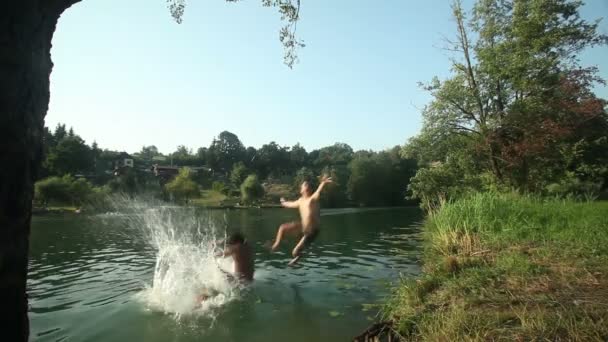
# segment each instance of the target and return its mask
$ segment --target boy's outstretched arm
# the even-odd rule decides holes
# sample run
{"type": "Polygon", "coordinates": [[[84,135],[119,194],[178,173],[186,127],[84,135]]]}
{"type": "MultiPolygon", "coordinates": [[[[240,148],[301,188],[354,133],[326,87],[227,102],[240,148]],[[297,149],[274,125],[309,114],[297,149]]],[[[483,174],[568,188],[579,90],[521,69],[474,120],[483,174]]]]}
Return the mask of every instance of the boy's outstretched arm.
{"type": "Polygon", "coordinates": [[[293,201],[287,201],[283,198],[281,198],[280,201],[281,205],[286,208],[298,208],[299,206],[299,200],[293,201]]]}
{"type": "Polygon", "coordinates": [[[319,199],[320,197],[320,195],[325,185],[326,184],[331,183],[333,182],[331,178],[332,177],[323,176],[323,177],[317,189],[313,194],[311,197],[315,199],[319,199]]]}

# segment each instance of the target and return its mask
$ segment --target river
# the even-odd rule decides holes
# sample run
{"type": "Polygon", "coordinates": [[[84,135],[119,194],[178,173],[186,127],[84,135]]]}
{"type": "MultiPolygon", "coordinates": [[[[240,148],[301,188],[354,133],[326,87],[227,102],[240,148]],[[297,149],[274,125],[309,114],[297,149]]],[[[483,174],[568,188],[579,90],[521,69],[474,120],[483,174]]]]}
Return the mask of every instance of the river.
{"type": "Polygon", "coordinates": [[[422,216],[418,208],[380,209],[323,209],[321,234],[295,267],[287,266],[295,239],[285,240],[278,253],[270,253],[263,244],[273,238],[280,223],[297,219],[297,211],[287,209],[207,210],[173,207],[158,207],[140,203],[130,207],[128,211],[92,215],[42,216],[32,218],[28,289],[30,304],[31,336],[34,341],[339,341],[350,340],[372,323],[378,311],[373,304],[381,302],[390,292],[389,286],[403,276],[416,276],[419,272],[420,244],[419,229],[422,216]],[[213,259],[215,241],[236,230],[243,232],[254,248],[256,257],[255,282],[248,287],[238,288],[228,282],[219,268],[230,269],[230,261],[213,259]],[[200,306],[194,299],[199,288],[214,288],[219,294],[200,306]]]}

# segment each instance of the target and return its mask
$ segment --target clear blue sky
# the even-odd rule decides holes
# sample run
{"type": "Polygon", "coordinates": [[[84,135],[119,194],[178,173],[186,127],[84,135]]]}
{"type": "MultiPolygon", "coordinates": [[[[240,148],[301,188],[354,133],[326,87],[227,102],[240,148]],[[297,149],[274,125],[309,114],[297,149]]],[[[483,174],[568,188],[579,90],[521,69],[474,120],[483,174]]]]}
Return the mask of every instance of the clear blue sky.
{"type": "MultiPolygon", "coordinates": [[[[60,20],[53,42],[52,57],[55,65],[51,78],[51,99],[46,125],[53,128],[59,121],[72,127],[89,143],[96,139],[100,147],[135,152],[145,145],[155,145],[166,154],[182,144],[194,149],[209,145],[213,137],[226,130],[236,133],[246,145],[258,147],[270,141],[290,146],[298,142],[309,150],[339,142],[349,143],[354,149],[384,149],[404,142],[419,131],[421,124],[420,110],[430,99],[418,86],[416,82],[449,75],[449,64],[446,52],[441,49],[443,36],[452,36],[454,31],[448,0],[406,1],[303,0],[298,33],[307,45],[300,53],[300,63],[291,70],[282,63],[282,47],[277,37],[281,22],[276,10],[262,7],[259,0],[226,3],[221,0],[189,1],[183,24],[178,25],[171,18],[164,0],[85,0],[66,11],[60,20]]],[[[581,56],[583,64],[599,66],[602,78],[608,79],[608,47],[602,47],[587,51],[581,56]]],[[[608,0],[588,0],[582,12],[586,19],[608,17],[608,0]]],[[[597,94],[608,99],[608,87],[597,87],[597,94]]],[[[601,22],[601,32],[608,33],[608,19],[601,22]]]]}

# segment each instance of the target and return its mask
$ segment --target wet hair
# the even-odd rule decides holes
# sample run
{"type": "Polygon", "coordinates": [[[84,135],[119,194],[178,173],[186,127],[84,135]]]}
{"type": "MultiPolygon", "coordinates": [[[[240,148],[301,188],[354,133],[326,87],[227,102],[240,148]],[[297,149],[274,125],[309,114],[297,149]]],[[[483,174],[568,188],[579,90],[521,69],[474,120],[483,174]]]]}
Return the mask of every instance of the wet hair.
{"type": "Polygon", "coordinates": [[[240,232],[236,232],[236,233],[231,234],[227,241],[228,246],[229,245],[242,244],[245,242],[245,238],[244,237],[240,232]]]}

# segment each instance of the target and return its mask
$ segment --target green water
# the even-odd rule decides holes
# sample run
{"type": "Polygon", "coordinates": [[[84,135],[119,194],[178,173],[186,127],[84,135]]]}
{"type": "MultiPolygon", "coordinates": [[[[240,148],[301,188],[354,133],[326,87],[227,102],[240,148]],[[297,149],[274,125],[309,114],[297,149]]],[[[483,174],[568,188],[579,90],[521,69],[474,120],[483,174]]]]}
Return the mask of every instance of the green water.
{"type": "MultiPolygon", "coordinates": [[[[296,218],[296,211],[284,209],[236,210],[213,213],[224,216],[220,225],[228,230],[242,230],[253,244],[256,252],[256,281],[236,298],[213,310],[213,318],[203,315],[183,315],[177,318],[174,314],[155,310],[137,296],[152,285],[157,251],[138,229],[131,229],[129,218],[107,216],[34,217],[32,224],[28,290],[30,302],[31,336],[34,341],[308,341],[347,341],[365,329],[378,311],[367,304],[379,303],[388,293],[388,285],[400,275],[411,276],[419,272],[418,259],[420,253],[418,231],[421,214],[416,208],[405,209],[348,209],[322,210],[322,232],[297,267],[288,267],[289,253],[295,242],[288,239],[279,253],[271,254],[262,245],[273,237],[279,224],[296,218]]],[[[195,215],[208,216],[209,212],[197,211],[195,215]]]]}

